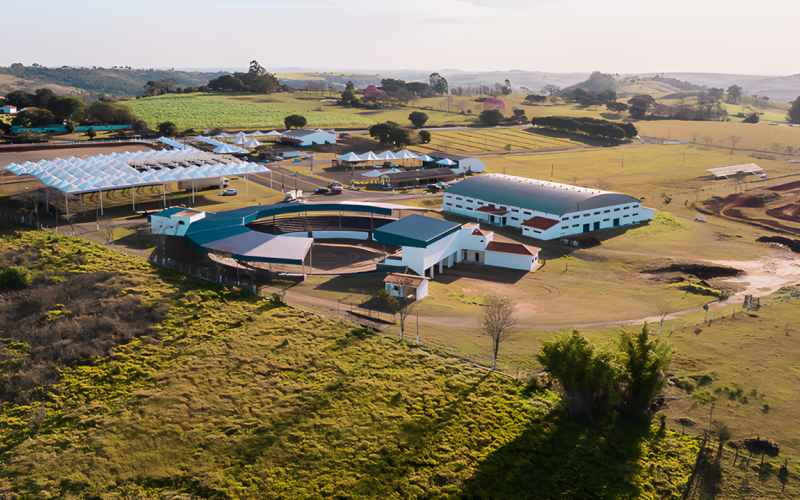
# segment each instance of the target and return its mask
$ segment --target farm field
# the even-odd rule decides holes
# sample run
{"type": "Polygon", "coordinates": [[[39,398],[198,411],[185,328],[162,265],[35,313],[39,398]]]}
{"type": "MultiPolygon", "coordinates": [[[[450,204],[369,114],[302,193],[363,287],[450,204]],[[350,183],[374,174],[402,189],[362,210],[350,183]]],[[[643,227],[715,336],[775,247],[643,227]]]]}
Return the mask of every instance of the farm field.
{"type": "MultiPolygon", "coordinates": [[[[60,295],[75,280],[99,282],[84,293],[124,293],[115,300],[136,304],[140,297],[161,303],[160,318],[141,318],[152,328],[144,338],[120,339],[114,349],[62,368],[51,383],[23,401],[6,401],[0,410],[0,449],[6,458],[0,474],[0,485],[21,500],[74,496],[157,498],[302,498],[344,494],[366,498],[438,497],[585,498],[601,490],[610,498],[636,498],[651,494],[674,499],[687,480],[698,449],[696,440],[640,422],[620,420],[601,431],[571,423],[555,392],[529,389],[512,379],[492,374],[437,352],[420,350],[349,325],[282,308],[244,292],[231,290],[111,252],[99,245],[48,233],[1,224],[3,260],[12,255],[40,278],[30,286],[60,295]],[[537,490],[530,491],[530,474],[537,476],[537,490]],[[563,484],[574,485],[564,497],[563,484]],[[649,472],[658,464],[658,478],[649,472]]],[[[54,329],[84,324],[86,314],[67,296],[63,314],[37,310],[54,329]]],[[[18,362],[39,354],[44,347],[35,335],[1,341],[18,362]]],[[[11,304],[24,299],[18,292],[2,297],[11,304]]],[[[24,364],[4,364],[3,370],[25,370],[24,364]]]]}
{"type": "Polygon", "coordinates": [[[800,146],[800,127],[784,126],[764,124],[753,124],[717,122],[659,121],[636,121],[636,125],[641,135],[653,137],[669,138],[676,140],[704,143],[708,141],[712,144],[730,147],[730,135],[736,135],[741,137],[741,141],[737,144],[737,148],[786,153],[786,147],[790,146],[797,150],[800,146]],[[692,134],[697,134],[696,142],[692,134]],[[779,151],[773,151],[776,146],[779,151]]]}
{"type": "Polygon", "coordinates": [[[484,129],[431,132],[431,143],[413,146],[415,150],[426,152],[433,151],[439,151],[456,154],[505,150],[507,144],[511,146],[510,151],[578,147],[585,145],[590,139],[583,140],[578,137],[566,137],[529,127],[530,128],[496,129],[484,129]]]}
{"type": "MultiPolygon", "coordinates": [[[[150,123],[157,124],[164,121],[172,121],[181,129],[211,127],[223,127],[229,130],[265,128],[284,128],[283,118],[291,114],[301,114],[307,118],[309,127],[342,128],[366,128],[378,122],[393,121],[408,125],[408,115],[415,109],[410,107],[384,109],[372,111],[339,106],[332,102],[325,102],[325,96],[306,93],[257,95],[201,94],[175,94],[132,100],[124,102],[141,118],[150,123]]],[[[431,111],[429,124],[465,124],[477,118],[453,113],[431,111]]]]}

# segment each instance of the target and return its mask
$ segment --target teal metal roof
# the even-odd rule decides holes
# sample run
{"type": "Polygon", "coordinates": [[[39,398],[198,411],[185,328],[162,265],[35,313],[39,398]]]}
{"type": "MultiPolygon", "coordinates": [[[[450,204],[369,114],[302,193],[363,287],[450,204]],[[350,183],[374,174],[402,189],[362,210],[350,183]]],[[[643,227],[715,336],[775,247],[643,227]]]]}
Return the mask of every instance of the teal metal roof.
{"type": "Polygon", "coordinates": [[[373,231],[374,239],[381,243],[397,246],[424,248],[459,230],[461,224],[414,214],[386,225],[373,231]]]}
{"type": "Polygon", "coordinates": [[[501,205],[518,207],[560,216],[569,213],[628,203],[639,203],[638,199],[628,195],[588,188],[500,174],[487,174],[468,178],[459,182],[447,189],[446,193],[490,202],[501,205]]]}

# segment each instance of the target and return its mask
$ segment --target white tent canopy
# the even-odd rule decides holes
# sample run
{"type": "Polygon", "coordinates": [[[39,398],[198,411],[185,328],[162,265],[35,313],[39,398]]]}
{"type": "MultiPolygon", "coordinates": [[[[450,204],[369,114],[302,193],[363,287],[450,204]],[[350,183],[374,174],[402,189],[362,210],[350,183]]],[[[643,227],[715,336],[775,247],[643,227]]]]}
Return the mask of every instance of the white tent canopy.
{"type": "Polygon", "coordinates": [[[356,154],[352,152],[351,152],[344,155],[337,157],[338,160],[349,162],[354,162],[361,161],[361,158],[356,154]]]}
{"type": "Polygon", "coordinates": [[[358,157],[360,161],[371,161],[378,160],[378,157],[371,151],[368,152],[363,154],[358,157]]]}
{"type": "Polygon", "coordinates": [[[244,146],[250,148],[254,148],[262,145],[262,143],[257,140],[253,139],[248,139],[250,140],[245,141],[243,145],[244,146]]]}
{"type": "Polygon", "coordinates": [[[397,157],[389,150],[388,150],[384,152],[376,155],[377,160],[378,159],[385,160],[390,160],[397,159],[397,157]]]}
{"type": "Polygon", "coordinates": [[[362,177],[374,178],[372,177],[379,177],[385,173],[376,170],[372,170],[360,175],[362,175],[362,177]]]}

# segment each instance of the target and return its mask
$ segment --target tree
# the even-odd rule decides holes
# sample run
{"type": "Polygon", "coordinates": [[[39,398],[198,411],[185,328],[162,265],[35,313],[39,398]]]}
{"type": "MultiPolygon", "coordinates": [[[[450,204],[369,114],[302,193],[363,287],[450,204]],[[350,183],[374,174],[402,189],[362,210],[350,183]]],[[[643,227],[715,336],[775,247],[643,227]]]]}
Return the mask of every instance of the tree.
{"type": "Polygon", "coordinates": [[[383,302],[385,307],[394,315],[398,315],[400,320],[400,340],[404,340],[406,318],[415,310],[416,302],[405,295],[412,282],[410,278],[401,278],[399,281],[400,288],[404,295],[400,297],[395,297],[384,290],[378,291],[378,298],[383,302]]]}
{"type": "Polygon", "coordinates": [[[668,371],[672,359],[673,351],[671,346],[659,339],[649,340],[649,328],[646,322],[639,334],[632,334],[622,330],[619,339],[619,347],[620,381],[626,386],[622,396],[634,416],[645,416],[655,395],[669,383],[663,374],[668,371]]]}
{"type": "Polygon", "coordinates": [[[495,125],[499,124],[503,120],[503,116],[502,112],[496,109],[489,109],[481,112],[479,116],[479,121],[487,125],[495,125]]]}
{"type": "Polygon", "coordinates": [[[596,398],[609,390],[616,378],[616,368],[611,353],[598,349],[584,336],[577,330],[573,329],[569,334],[560,334],[553,340],[544,343],[537,358],[544,370],[558,381],[563,389],[573,419],[577,420],[587,417],[591,420],[591,412],[596,398]]]}
{"type": "Polygon", "coordinates": [[[431,139],[431,134],[429,131],[423,130],[418,133],[418,134],[423,144],[428,143],[430,143],[431,139]]]}
{"type": "Polygon", "coordinates": [[[795,124],[800,124],[800,96],[792,102],[792,106],[788,112],[787,117],[790,123],[795,124]]]}
{"type": "Polygon", "coordinates": [[[392,144],[397,147],[403,147],[409,145],[411,142],[411,137],[409,131],[404,128],[398,126],[393,128],[389,132],[388,137],[388,141],[392,144]]]}
{"type": "Polygon", "coordinates": [[[104,124],[123,125],[129,125],[135,122],[136,118],[131,109],[122,103],[99,100],[90,106],[87,112],[87,116],[91,120],[99,121],[104,124]]]}
{"type": "Polygon", "coordinates": [[[35,90],[34,95],[34,105],[41,108],[48,108],[48,105],[50,102],[58,97],[51,89],[47,88],[41,88],[35,90]]]}
{"type": "Polygon", "coordinates": [[[736,146],[741,140],[741,136],[736,135],[732,135],[728,137],[731,143],[731,155],[733,155],[734,150],[736,146]]]}
{"type": "Polygon", "coordinates": [[[415,127],[419,129],[426,123],[429,117],[425,112],[415,111],[410,114],[408,118],[415,127]]]}
{"type": "Polygon", "coordinates": [[[77,122],[83,122],[86,118],[88,107],[79,97],[71,96],[59,97],[54,99],[49,103],[48,108],[53,114],[56,120],[73,120],[77,122]]]}
{"type": "Polygon", "coordinates": [[[547,97],[543,95],[530,94],[532,95],[526,95],[525,101],[537,104],[543,103],[547,101],[547,97]]]}
{"type": "Polygon", "coordinates": [[[748,123],[752,124],[759,123],[760,119],[760,118],[757,112],[753,112],[753,113],[745,117],[745,118],[742,123],[748,123]]]}
{"type": "Polygon", "coordinates": [[[433,95],[434,91],[432,87],[428,83],[422,82],[410,82],[405,86],[409,91],[414,93],[419,96],[424,97],[429,97],[433,95]]]}
{"type": "Polygon", "coordinates": [[[349,90],[345,90],[341,95],[340,99],[341,103],[341,104],[346,105],[350,104],[355,98],[353,91],[349,90]]]}
{"type": "Polygon", "coordinates": [[[513,111],[514,117],[518,122],[525,121],[527,121],[526,113],[524,109],[514,109],[513,111]]]}
{"type": "Polygon", "coordinates": [[[158,132],[164,137],[173,137],[177,135],[179,131],[177,126],[172,122],[168,121],[160,123],[157,127],[158,132]]]}
{"type": "MultiPolygon", "coordinates": [[[[140,119],[133,123],[132,128],[135,131],[141,131],[145,130],[149,128],[148,123],[143,120],[140,119]]],[[[221,133],[221,129],[220,132],[218,133],[221,133]]]]}
{"type": "Polygon", "coordinates": [[[614,101],[606,103],[606,106],[609,111],[612,111],[618,113],[626,111],[630,108],[627,104],[614,101]]]}
{"type": "Polygon", "coordinates": [[[304,90],[317,93],[325,91],[327,87],[326,82],[322,81],[314,80],[310,80],[306,82],[304,90]]]}
{"type": "Polygon", "coordinates": [[[448,84],[447,80],[438,73],[435,72],[430,75],[429,79],[431,87],[434,93],[439,94],[448,94],[448,84]]]}
{"type": "Polygon", "coordinates": [[[70,134],[74,133],[77,129],[77,125],[75,121],[71,120],[66,120],[64,124],[66,131],[70,134]]]}
{"type": "Polygon", "coordinates": [[[53,122],[53,113],[47,110],[35,108],[29,108],[16,114],[12,122],[13,125],[17,125],[23,127],[44,127],[53,122]]]}
{"type": "Polygon", "coordinates": [[[347,91],[354,92],[355,90],[355,84],[351,81],[347,81],[345,86],[345,90],[347,91]]]}
{"type": "Polygon", "coordinates": [[[176,92],[177,82],[174,78],[167,78],[153,81],[148,81],[143,88],[143,95],[148,96],[156,96],[176,92]]]}
{"type": "Polygon", "coordinates": [[[87,131],[87,136],[88,136],[90,140],[94,138],[97,135],[95,129],[91,126],[90,126],[87,131]]]}
{"type": "Polygon", "coordinates": [[[14,106],[19,110],[24,108],[29,107],[34,105],[34,100],[35,96],[27,93],[21,90],[17,90],[9,93],[3,98],[6,104],[14,106]]]}
{"type": "Polygon", "coordinates": [[[746,181],[746,173],[742,171],[737,171],[732,177],[734,181],[736,187],[738,187],[740,191],[741,189],[742,184],[746,181]]]}
{"type": "Polygon", "coordinates": [[[273,92],[279,84],[278,79],[272,74],[268,72],[254,59],[250,64],[248,73],[244,77],[244,82],[251,93],[259,93],[263,94],[273,92]]]}
{"type": "Polygon", "coordinates": [[[514,316],[515,303],[510,298],[496,295],[490,295],[485,297],[482,307],[481,327],[485,335],[489,336],[492,344],[493,364],[492,370],[496,369],[499,350],[503,342],[507,340],[517,320],[514,316]]]}
{"type": "Polygon", "coordinates": [[[244,86],[242,81],[232,75],[223,75],[208,82],[208,87],[213,90],[222,91],[226,91],[239,92],[244,86]]]}
{"type": "Polygon", "coordinates": [[[727,90],[727,102],[733,104],[738,104],[742,97],[742,88],[737,85],[731,85],[727,90]]]}
{"type": "Polygon", "coordinates": [[[284,118],[284,122],[286,129],[293,129],[291,128],[299,129],[305,127],[307,123],[307,119],[303,116],[295,114],[294,115],[290,115],[284,118]]]}

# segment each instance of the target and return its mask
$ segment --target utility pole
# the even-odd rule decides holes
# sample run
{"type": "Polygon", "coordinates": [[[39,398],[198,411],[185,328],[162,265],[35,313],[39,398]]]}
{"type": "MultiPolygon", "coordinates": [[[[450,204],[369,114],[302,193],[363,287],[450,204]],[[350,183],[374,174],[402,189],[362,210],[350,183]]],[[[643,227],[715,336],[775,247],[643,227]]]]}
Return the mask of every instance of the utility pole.
{"type": "Polygon", "coordinates": [[[554,163],[551,163],[551,182],[553,182],[554,165],[554,163]]]}
{"type": "Polygon", "coordinates": [[[624,173],[624,158],[622,158],[622,169],[621,173],[625,174],[624,173]]]}

